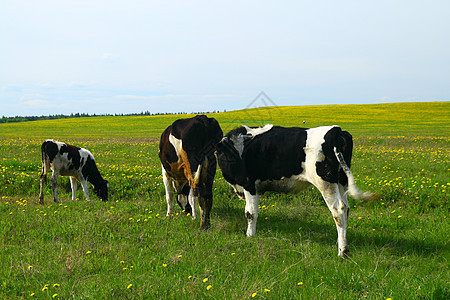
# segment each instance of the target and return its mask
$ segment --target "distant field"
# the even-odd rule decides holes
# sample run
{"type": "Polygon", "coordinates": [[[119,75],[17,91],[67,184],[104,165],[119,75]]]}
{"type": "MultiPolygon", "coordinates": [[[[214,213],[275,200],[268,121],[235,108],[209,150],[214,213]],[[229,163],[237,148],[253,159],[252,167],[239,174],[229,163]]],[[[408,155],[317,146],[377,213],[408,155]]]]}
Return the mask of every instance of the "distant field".
{"type": "Polygon", "coordinates": [[[310,189],[299,195],[268,194],[262,197],[257,237],[245,238],[244,202],[234,195],[219,171],[216,175],[214,201],[211,220],[212,227],[207,233],[199,230],[199,220],[193,221],[176,207],[174,217],[165,217],[166,207],[159,160],[157,154],[160,133],[173,121],[185,115],[80,118],[0,124],[0,298],[79,299],[247,299],[450,299],[449,273],[450,123],[450,102],[388,104],[279,107],[260,108],[207,115],[217,119],[225,133],[242,124],[256,126],[271,123],[276,125],[308,127],[337,124],[353,134],[355,147],[352,169],[360,188],[378,193],[381,199],[373,202],[350,201],[351,207],[348,235],[351,257],[344,261],[337,257],[336,231],[333,219],[316,189],[310,189]],[[78,189],[78,201],[71,202],[69,180],[61,177],[58,183],[59,205],[52,203],[50,186],[46,186],[45,205],[38,205],[40,162],[40,145],[47,137],[89,148],[94,155],[100,171],[110,184],[110,202],[100,202],[91,190],[92,202],[85,201],[82,190],[78,189]]]}
{"type": "MultiPolygon", "coordinates": [[[[364,105],[297,106],[272,107],[258,108],[207,115],[216,118],[225,132],[243,124],[251,126],[259,126],[270,123],[282,126],[288,126],[311,127],[337,124],[349,131],[356,136],[390,136],[407,134],[411,135],[450,136],[450,102],[431,102],[429,103],[403,103],[364,105]]],[[[137,138],[141,140],[158,138],[163,130],[175,120],[179,118],[190,117],[194,115],[162,115],[158,116],[136,116],[124,117],[116,116],[63,119],[2,124],[0,134],[2,138],[34,138],[38,140],[50,138],[65,140],[70,139],[88,140],[137,138]]]]}

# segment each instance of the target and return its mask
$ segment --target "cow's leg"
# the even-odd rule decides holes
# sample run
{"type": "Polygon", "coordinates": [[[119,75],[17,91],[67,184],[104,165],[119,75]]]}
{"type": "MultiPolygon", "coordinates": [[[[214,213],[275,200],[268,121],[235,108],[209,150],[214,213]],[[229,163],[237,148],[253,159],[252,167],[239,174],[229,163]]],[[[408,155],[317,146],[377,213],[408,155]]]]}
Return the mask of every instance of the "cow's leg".
{"type": "Polygon", "coordinates": [[[192,213],[192,219],[197,219],[197,196],[194,195],[194,192],[192,188],[190,188],[188,199],[189,203],[191,207],[192,213]]]}
{"type": "Polygon", "coordinates": [[[40,185],[39,202],[40,204],[44,204],[44,185],[46,181],[47,177],[47,173],[43,171],[40,177],[40,185]]]}
{"type": "Polygon", "coordinates": [[[76,199],[77,184],[76,180],[77,181],[75,177],[71,176],[70,175],[70,180],[72,192],[72,200],[75,201],[76,199]]]}
{"type": "Polygon", "coordinates": [[[175,197],[174,194],[173,180],[171,179],[163,167],[162,166],[162,171],[164,186],[165,186],[166,196],[167,208],[167,212],[166,216],[168,216],[172,215],[173,209],[173,205],[175,197]]]}
{"type": "Polygon", "coordinates": [[[347,234],[349,207],[345,195],[340,193],[342,190],[338,188],[338,184],[327,184],[326,188],[321,188],[320,190],[324,198],[327,205],[333,216],[337,228],[338,238],[338,250],[339,248],[338,256],[343,257],[349,252],[346,233],[347,234]]]}
{"type": "Polygon", "coordinates": [[[55,171],[53,171],[51,179],[52,179],[52,184],[53,198],[54,202],[58,203],[57,196],[56,188],[57,186],[57,179],[59,174],[55,171]]]}
{"type": "Polygon", "coordinates": [[[210,214],[212,206],[212,197],[205,197],[201,196],[200,198],[199,196],[199,203],[201,218],[200,228],[203,229],[209,229],[210,227],[210,214]]]}
{"type": "Polygon", "coordinates": [[[81,179],[80,182],[86,198],[86,200],[90,201],[89,195],[88,193],[88,189],[87,180],[85,179],[81,179]]]}
{"type": "Polygon", "coordinates": [[[249,192],[246,190],[244,190],[245,200],[246,200],[245,213],[248,222],[248,226],[246,234],[248,236],[254,236],[256,233],[256,225],[258,216],[259,196],[257,192],[254,196],[249,192]]]}

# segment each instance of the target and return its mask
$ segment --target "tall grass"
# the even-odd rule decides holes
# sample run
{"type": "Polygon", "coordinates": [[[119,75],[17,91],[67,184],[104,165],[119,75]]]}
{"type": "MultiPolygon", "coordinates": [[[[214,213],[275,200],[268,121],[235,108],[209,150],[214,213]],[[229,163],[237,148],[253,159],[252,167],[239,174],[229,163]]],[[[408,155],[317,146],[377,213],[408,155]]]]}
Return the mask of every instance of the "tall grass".
{"type": "Polygon", "coordinates": [[[158,136],[167,125],[180,116],[134,117],[103,117],[30,122],[0,125],[0,298],[78,299],[111,298],[136,299],[243,299],[248,298],[281,299],[448,299],[450,295],[448,268],[449,202],[449,102],[438,103],[295,107],[268,108],[215,114],[225,132],[242,123],[253,125],[268,123],[287,126],[311,126],[337,124],[353,134],[355,145],[352,169],[361,188],[377,192],[381,198],[374,202],[361,202],[350,199],[351,209],[348,236],[351,255],[346,261],[337,258],[336,233],[333,219],[316,189],[309,189],[300,195],[266,194],[261,200],[257,237],[245,238],[244,202],[234,195],[219,172],[216,176],[211,230],[205,232],[199,229],[199,223],[177,209],[172,217],[165,217],[164,190],[157,153],[158,136]],[[77,201],[70,201],[70,185],[67,178],[59,178],[58,191],[61,204],[52,203],[50,186],[45,189],[45,205],[38,205],[40,162],[40,145],[45,138],[54,138],[88,148],[94,154],[101,173],[110,183],[110,202],[100,202],[90,190],[92,201],[86,202],[80,188],[77,201]]]}

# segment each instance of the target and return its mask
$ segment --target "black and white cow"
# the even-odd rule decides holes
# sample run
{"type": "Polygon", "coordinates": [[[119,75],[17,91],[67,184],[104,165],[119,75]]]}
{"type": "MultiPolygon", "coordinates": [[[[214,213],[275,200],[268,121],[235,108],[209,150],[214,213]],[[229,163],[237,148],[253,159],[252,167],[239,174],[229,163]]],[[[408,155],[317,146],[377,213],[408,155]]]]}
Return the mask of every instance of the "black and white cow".
{"type": "Polygon", "coordinates": [[[361,192],[357,187],[350,168],[353,144],[351,135],[337,126],[330,126],[307,129],[301,128],[285,128],[271,125],[267,125],[261,128],[251,128],[243,126],[229,132],[217,146],[216,156],[224,177],[234,188],[237,193],[246,200],[245,214],[248,221],[247,236],[255,235],[258,215],[259,195],[266,191],[270,191],[295,193],[299,192],[312,184],[319,189],[334,218],[337,227],[339,256],[343,257],[348,251],[348,247],[346,235],[349,211],[347,193],[356,198],[372,198],[373,194],[366,192],[361,192]]]}
{"type": "Polygon", "coordinates": [[[77,147],[49,139],[44,142],[41,147],[42,161],[42,172],[40,178],[40,187],[39,202],[44,205],[44,194],[43,190],[49,168],[52,170],[52,180],[53,200],[58,203],[56,189],[57,179],[59,175],[64,176],[70,176],[72,192],[72,200],[76,200],[77,180],[81,183],[86,199],[89,200],[87,181],[93,185],[95,194],[104,201],[108,201],[108,181],[104,180],[99,172],[95,162],[94,157],[87,149],[77,147]]]}
{"type": "Polygon", "coordinates": [[[159,155],[162,165],[162,172],[166,192],[167,208],[167,216],[171,216],[173,209],[173,204],[176,192],[178,196],[177,202],[186,213],[192,213],[192,218],[197,219],[197,200],[199,204],[201,216],[201,228],[206,229],[210,227],[210,213],[212,206],[212,188],[217,165],[216,159],[214,155],[215,145],[223,138],[223,133],[217,121],[213,118],[209,118],[204,115],[198,115],[192,118],[177,120],[164,131],[161,136],[159,155]]]}

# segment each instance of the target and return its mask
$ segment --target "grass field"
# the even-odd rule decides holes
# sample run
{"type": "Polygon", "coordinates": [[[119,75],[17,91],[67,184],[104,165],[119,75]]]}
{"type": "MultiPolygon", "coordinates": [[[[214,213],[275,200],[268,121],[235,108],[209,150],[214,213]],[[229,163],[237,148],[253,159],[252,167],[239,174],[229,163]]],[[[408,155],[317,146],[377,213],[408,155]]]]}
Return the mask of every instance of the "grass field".
{"type": "Polygon", "coordinates": [[[350,258],[343,260],[337,257],[336,232],[333,218],[317,190],[311,188],[298,196],[269,193],[262,197],[256,238],[245,237],[244,202],[236,197],[219,172],[216,176],[210,231],[200,231],[199,220],[192,220],[176,207],[174,217],[165,217],[166,207],[157,150],[160,133],[176,119],[187,116],[174,115],[138,117],[97,117],[0,124],[0,299],[247,299],[450,299],[449,259],[450,131],[450,102],[428,103],[409,103],[261,108],[208,115],[217,118],[225,133],[240,124],[257,125],[272,123],[277,125],[310,127],[337,124],[352,133],[355,145],[352,169],[360,188],[378,193],[381,199],[373,202],[361,202],[350,199],[351,208],[348,235],[350,258]],[[59,205],[52,202],[50,185],[45,188],[45,205],[39,205],[40,145],[48,137],[87,148],[93,153],[101,173],[110,182],[110,202],[100,202],[90,189],[91,202],[84,201],[82,190],[78,188],[78,201],[70,201],[70,184],[68,178],[60,178],[58,184],[59,205]]]}

